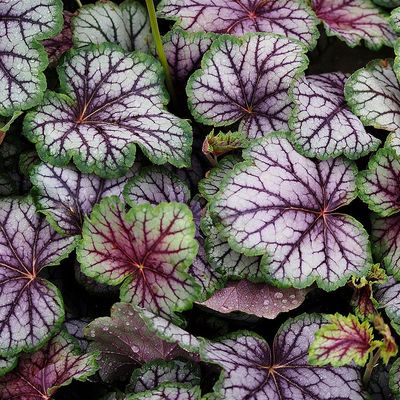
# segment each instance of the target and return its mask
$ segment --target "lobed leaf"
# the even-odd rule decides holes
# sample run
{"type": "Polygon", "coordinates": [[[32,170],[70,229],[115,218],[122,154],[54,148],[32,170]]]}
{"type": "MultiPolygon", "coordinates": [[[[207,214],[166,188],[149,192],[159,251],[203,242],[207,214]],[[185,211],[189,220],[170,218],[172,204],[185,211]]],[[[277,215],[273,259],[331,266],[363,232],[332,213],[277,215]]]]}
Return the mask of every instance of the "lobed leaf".
{"type": "Polygon", "coordinates": [[[326,290],[333,290],[342,285],[352,276],[362,276],[371,267],[371,257],[367,234],[361,224],[349,216],[338,212],[339,208],[350,203],[356,196],[355,178],[356,168],[351,162],[340,158],[318,162],[310,160],[297,153],[285,134],[281,132],[256,142],[244,154],[245,161],[235,167],[231,175],[223,181],[223,186],[210,205],[212,217],[218,220],[218,227],[233,249],[249,256],[263,255],[261,269],[267,270],[272,280],[280,285],[289,285],[299,288],[307,287],[315,281],[318,286],[326,290]]]}
{"type": "Polygon", "coordinates": [[[26,198],[11,198],[0,200],[0,291],[2,299],[0,311],[0,355],[9,357],[24,351],[32,351],[43,345],[62,323],[64,316],[63,302],[59,290],[50,282],[42,278],[42,271],[45,267],[57,264],[71,252],[74,247],[74,238],[63,237],[55,232],[42,216],[37,213],[30,197],[26,198]]]}
{"type": "Polygon", "coordinates": [[[307,66],[306,49],[299,43],[286,38],[270,34],[253,34],[238,38],[231,36],[223,35],[216,39],[210,49],[203,58],[201,69],[195,72],[189,79],[186,90],[188,95],[188,105],[195,119],[203,124],[217,126],[229,126],[235,123],[239,123],[238,130],[250,138],[254,138],[266,135],[277,129],[287,129],[289,116],[292,109],[291,101],[288,94],[289,87],[295,79],[299,77],[307,66]]]}
{"type": "Polygon", "coordinates": [[[367,133],[360,120],[348,110],[344,96],[344,85],[348,76],[340,72],[312,75],[299,79],[292,90],[292,98],[295,105],[289,124],[293,132],[293,139],[299,150],[307,156],[322,159],[336,157],[342,154],[351,159],[357,159],[376,149],[381,141],[367,133]]]}
{"type": "Polygon", "coordinates": [[[101,283],[112,285],[122,284],[120,291],[121,301],[132,303],[148,309],[162,316],[178,321],[179,319],[173,312],[188,309],[198,294],[198,288],[187,271],[198,251],[198,245],[194,239],[195,229],[190,211],[186,205],[175,203],[164,203],[154,207],[147,204],[138,205],[126,213],[123,204],[115,197],[105,199],[93,208],[90,218],[85,221],[83,228],[83,239],[78,249],[78,258],[83,273],[101,283]]]}
{"type": "Polygon", "coordinates": [[[151,56],[140,53],[125,54],[119,47],[111,44],[104,44],[70,51],[66,56],[59,72],[62,93],[48,92],[41,106],[27,114],[24,123],[24,134],[36,145],[38,153],[43,160],[57,166],[65,166],[72,159],[80,171],[87,173],[94,173],[104,178],[113,178],[123,176],[133,164],[134,160],[136,144],[140,146],[144,153],[156,164],[170,163],[181,168],[188,163],[192,139],[189,123],[174,116],[165,109],[168,99],[163,83],[163,77],[160,64],[151,56]]]}

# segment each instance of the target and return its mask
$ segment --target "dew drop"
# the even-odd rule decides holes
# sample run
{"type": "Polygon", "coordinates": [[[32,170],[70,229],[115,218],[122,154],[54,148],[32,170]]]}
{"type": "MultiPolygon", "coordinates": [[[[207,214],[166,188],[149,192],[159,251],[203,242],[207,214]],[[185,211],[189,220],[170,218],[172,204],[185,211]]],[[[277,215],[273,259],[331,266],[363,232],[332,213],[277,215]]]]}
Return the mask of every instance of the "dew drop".
{"type": "Polygon", "coordinates": [[[139,347],[133,344],[132,343],[131,348],[134,353],[138,353],[140,349],[139,348],[139,347]]]}

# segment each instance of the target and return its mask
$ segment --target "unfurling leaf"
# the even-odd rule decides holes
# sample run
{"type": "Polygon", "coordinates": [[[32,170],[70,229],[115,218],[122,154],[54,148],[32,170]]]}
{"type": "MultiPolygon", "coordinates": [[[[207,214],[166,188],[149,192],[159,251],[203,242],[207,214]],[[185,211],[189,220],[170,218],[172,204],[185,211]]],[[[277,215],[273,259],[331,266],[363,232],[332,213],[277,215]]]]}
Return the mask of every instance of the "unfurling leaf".
{"type": "Polygon", "coordinates": [[[45,161],[58,166],[68,165],[71,158],[80,171],[87,173],[94,173],[104,178],[113,178],[123,176],[134,163],[136,144],[140,146],[144,153],[156,164],[170,163],[181,168],[189,163],[192,137],[189,123],[176,117],[165,109],[168,99],[163,83],[161,66],[153,57],[140,53],[125,54],[118,46],[110,44],[98,45],[68,52],[59,71],[62,93],[47,92],[44,102],[34,111],[27,114],[24,123],[24,133],[36,146],[40,157],[45,161]]]}
{"type": "Polygon", "coordinates": [[[275,130],[288,129],[288,120],[292,107],[288,92],[290,86],[306,67],[307,59],[305,55],[306,49],[299,43],[286,38],[267,34],[257,34],[240,38],[224,35],[215,40],[210,49],[203,58],[201,69],[196,71],[189,79],[187,87],[189,109],[197,121],[207,125],[220,126],[229,126],[235,123],[239,123],[238,131],[243,133],[248,138],[254,138],[266,135],[275,130]]]}
{"type": "Polygon", "coordinates": [[[203,143],[202,150],[205,155],[211,155],[215,157],[221,156],[234,150],[246,147],[248,145],[248,141],[241,132],[232,132],[230,131],[226,133],[222,132],[215,134],[213,129],[206,137],[203,143]]]}
{"type": "Polygon", "coordinates": [[[278,133],[257,142],[245,151],[243,155],[246,161],[236,166],[231,174],[223,181],[222,188],[210,205],[211,215],[217,222],[217,226],[232,248],[247,255],[263,255],[261,262],[261,270],[266,270],[274,282],[299,288],[310,286],[315,281],[318,286],[326,290],[333,290],[346,283],[351,276],[363,276],[370,268],[372,263],[367,233],[359,222],[347,215],[337,212],[341,207],[350,203],[356,196],[355,174],[357,169],[354,164],[342,158],[338,158],[325,161],[315,162],[297,153],[284,133],[278,133]]]}
{"type": "Polygon", "coordinates": [[[24,400],[51,400],[56,391],[62,386],[70,384],[73,379],[84,381],[90,376],[94,374],[97,370],[96,355],[92,353],[82,354],[77,350],[73,340],[68,334],[62,332],[53,338],[41,349],[31,354],[25,354],[20,357],[19,361],[18,368],[0,379],[0,400],[7,400],[13,399],[24,400]]]}
{"type": "Polygon", "coordinates": [[[179,319],[173,312],[188,309],[198,294],[198,288],[187,271],[197,253],[198,245],[194,239],[195,229],[191,213],[186,205],[175,203],[163,203],[155,207],[145,204],[136,206],[126,213],[124,204],[115,197],[108,197],[93,208],[90,218],[85,221],[83,228],[83,239],[78,249],[78,257],[83,273],[101,283],[112,285],[122,284],[120,291],[121,301],[129,302],[152,311],[162,316],[178,321],[179,319]]]}
{"type": "Polygon", "coordinates": [[[376,314],[373,321],[374,327],[379,333],[383,338],[379,345],[380,351],[380,355],[385,365],[388,364],[390,358],[395,356],[398,352],[398,348],[396,344],[395,339],[392,335],[390,327],[384,321],[382,317],[378,314],[376,314]]]}
{"type": "Polygon", "coordinates": [[[232,334],[216,342],[206,341],[201,345],[201,356],[203,361],[215,363],[224,369],[219,383],[215,387],[217,398],[241,400],[250,399],[301,399],[330,400],[345,399],[360,400],[364,399],[358,367],[348,366],[334,368],[329,366],[321,367],[312,366],[308,362],[308,349],[314,338],[315,333],[326,323],[320,315],[303,315],[295,319],[290,319],[282,325],[275,337],[272,349],[264,339],[253,333],[245,331],[232,334]]]}
{"type": "Polygon", "coordinates": [[[310,347],[309,360],[311,364],[320,366],[325,365],[330,365],[337,367],[349,365],[353,362],[361,366],[365,365],[371,352],[375,345],[373,345],[373,331],[368,321],[361,322],[354,316],[350,314],[346,317],[339,314],[336,314],[329,317],[329,322],[316,332],[314,341],[310,347]]]}

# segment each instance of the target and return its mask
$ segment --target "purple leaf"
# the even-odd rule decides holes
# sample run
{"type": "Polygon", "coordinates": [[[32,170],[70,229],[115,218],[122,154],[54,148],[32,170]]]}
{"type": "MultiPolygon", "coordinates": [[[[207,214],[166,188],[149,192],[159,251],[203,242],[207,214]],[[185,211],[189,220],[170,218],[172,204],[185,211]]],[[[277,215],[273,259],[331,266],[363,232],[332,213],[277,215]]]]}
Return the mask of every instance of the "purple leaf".
{"type": "Polygon", "coordinates": [[[90,376],[97,371],[96,355],[90,353],[81,355],[77,350],[71,337],[64,332],[62,332],[53,338],[46,346],[32,354],[23,354],[20,359],[17,370],[8,374],[0,379],[0,400],[7,400],[15,399],[22,400],[37,400],[50,399],[60,387],[70,384],[73,379],[81,381],[85,381],[90,376]]]}
{"type": "Polygon", "coordinates": [[[379,150],[369,161],[367,170],[360,172],[357,178],[357,185],[359,196],[369,207],[373,211],[384,217],[400,212],[400,189],[399,185],[400,177],[400,162],[394,150],[389,148],[379,149],[379,150]]]}
{"type": "Polygon", "coordinates": [[[391,324],[396,331],[396,332],[400,334],[400,283],[397,283],[393,277],[389,277],[387,282],[376,287],[375,294],[375,298],[379,304],[379,308],[384,310],[388,316],[391,321],[391,324]]]}
{"type": "Polygon", "coordinates": [[[85,318],[81,318],[83,319],[70,319],[65,321],[64,326],[67,332],[78,341],[80,349],[85,352],[86,352],[89,344],[87,339],[85,338],[84,333],[84,328],[89,324],[90,320],[91,319],[85,318]]]}
{"type": "Polygon", "coordinates": [[[304,77],[297,82],[292,91],[292,96],[295,106],[290,122],[293,133],[293,138],[300,151],[310,157],[316,157],[320,159],[335,157],[342,154],[351,159],[357,159],[376,149],[380,141],[367,133],[360,120],[347,109],[344,96],[344,85],[347,78],[345,74],[338,72],[304,77]]]}
{"type": "Polygon", "coordinates": [[[158,388],[161,384],[168,383],[181,383],[193,386],[200,384],[200,370],[197,364],[176,360],[167,361],[161,360],[154,360],[143,365],[140,369],[136,369],[133,373],[129,384],[126,390],[130,393],[137,393],[158,388]]]}
{"type": "Polygon", "coordinates": [[[307,60],[305,54],[306,49],[298,42],[292,41],[286,38],[267,34],[259,34],[238,38],[224,35],[215,40],[213,44],[202,60],[202,68],[194,73],[189,79],[187,87],[188,103],[192,113],[197,121],[207,125],[220,126],[227,126],[239,122],[239,131],[243,133],[249,138],[254,138],[262,136],[279,129],[288,129],[288,118],[292,108],[288,92],[290,85],[306,68],[307,60]]]}
{"type": "Polygon", "coordinates": [[[360,118],[364,125],[386,130],[393,132],[400,129],[400,89],[393,66],[393,60],[372,60],[366,67],[358,70],[347,81],[345,87],[345,94],[346,100],[353,112],[360,118]]]}
{"type": "Polygon", "coordinates": [[[138,167],[136,164],[124,177],[114,179],[106,180],[92,174],[86,174],[82,173],[72,166],[62,167],[56,167],[49,164],[41,163],[33,168],[30,173],[30,178],[34,187],[33,194],[40,211],[45,214],[50,224],[58,231],[63,234],[70,235],[80,235],[82,230],[83,221],[85,216],[89,215],[94,205],[107,196],[116,195],[122,198],[121,192],[124,186],[130,177],[137,173],[138,167]]]}
{"type": "Polygon", "coordinates": [[[383,45],[392,46],[396,36],[390,26],[388,19],[388,14],[385,13],[370,0],[312,0],[312,6],[318,18],[322,21],[328,36],[335,36],[342,40],[352,48],[360,44],[362,39],[368,48],[375,50],[379,49],[383,45]]]}
{"type": "Polygon", "coordinates": [[[104,200],[93,208],[90,218],[85,221],[83,229],[83,239],[78,249],[78,257],[83,273],[101,283],[112,285],[122,284],[120,291],[121,301],[133,303],[168,318],[180,320],[173,312],[188,309],[198,294],[198,288],[187,271],[197,253],[198,245],[194,239],[195,229],[190,211],[186,205],[175,203],[164,203],[154,207],[144,203],[133,208],[126,214],[124,206],[115,196],[104,200]]]}
{"type": "MultiPolygon", "coordinates": [[[[91,340],[90,349],[101,352],[99,361],[100,369],[100,375],[102,379],[108,382],[118,379],[123,379],[133,372],[134,367],[139,365],[156,359],[169,360],[182,356],[189,358],[191,357],[179,346],[180,337],[172,338],[169,342],[157,336],[158,335],[148,328],[144,319],[130,304],[122,303],[115,303],[111,309],[111,317],[104,317],[98,318],[90,323],[85,329],[85,334],[87,338],[91,340]]],[[[166,320],[164,324],[169,324],[166,320]]],[[[180,330],[177,326],[175,329],[180,330]]]]}
{"type": "Polygon", "coordinates": [[[264,339],[250,332],[244,331],[232,334],[216,342],[205,342],[201,347],[202,360],[218,364],[223,370],[220,386],[215,387],[222,398],[234,400],[251,399],[342,400],[364,400],[359,371],[356,367],[317,367],[309,365],[307,360],[309,347],[313,340],[315,332],[323,325],[323,318],[317,315],[303,315],[295,319],[289,319],[279,330],[275,337],[272,349],[264,339]]]}
{"type": "Polygon", "coordinates": [[[22,3],[18,0],[3,0],[0,4],[0,32],[2,32],[0,47],[0,115],[11,116],[14,111],[28,109],[36,105],[41,101],[46,85],[46,79],[43,73],[48,63],[46,53],[42,45],[36,41],[52,37],[60,32],[62,25],[62,2],[58,0],[26,0],[22,3]]]}
{"type": "Polygon", "coordinates": [[[374,255],[377,261],[383,261],[386,271],[393,275],[396,279],[400,279],[400,216],[398,214],[390,217],[384,218],[374,215],[372,217],[372,225],[371,238],[374,255]]]}
{"type": "Polygon", "coordinates": [[[184,182],[174,174],[164,169],[157,167],[151,167],[149,168],[145,168],[132,178],[129,181],[126,185],[123,192],[124,198],[127,203],[133,207],[138,204],[149,204],[156,205],[162,202],[173,202],[188,203],[190,199],[190,190],[184,182]]]}
{"type": "Polygon", "coordinates": [[[222,235],[228,238],[229,245],[235,250],[250,256],[255,255],[264,255],[261,261],[261,269],[267,270],[274,282],[299,288],[310,286],[314,281],[324,290],[333,290],[346,283],[351,276],[363,276],[370,267],[372,263],[367,233],[359,222],[349,216],[338,212],[339,208],[350,203],[356,196],[355,178],[356,168],[354,164],[342,158],[317,162],[308,159],[296,152],[284,133],[277,133],[256,143],[244,152],[245,162],[238,165],[223,183],[223,187],[210,206],[212,215],[218,220],[222,235]]]}
{"type": "Polygon", "coordinates": [[[307,293],[305,290],[289,289],[279,289],[267,284],[259,283],[252,283],[246,280],[242,280],[237,282],[230,282],[223,288],[219,290],[211,297],[201,304],[211,309],[221,313],[241,312],[263,318],[272,319],[276,318],[281,312],[287,312],[300,306],[303,302],[307,293]]]}
{"type": "Polygon", "coordinates": [[[91,46],[68,52],[59,71],[59,75],[63,94],[48,92],[41,106],[26,116],[24,123],[24,131],[26,136],[35,143],[40,157],[45,161],[58,166],[67,165],[72,158],[80,171],[87,173],[94,173],[104,178],[113,178],[123,176],[133,164],[135,155],[135,144],[139,144],[144,153],[156,164],[171,163],[180,168],[188,163],[192,139],[190,123],[175,116],[164,109],[168,99],[162,80],[161,66],[153,57],[140,53],[125,54],[119,47],[109,44],[96,46],[91,46]]]}
{"type": "Polygon", "coordinates": [[[31,351],[41,346],[59,327],[64,317],[62,298],[57,288],[51,283],[40,277],[44,267],[57,264],[71,252],[75,244],[73,238],[62,237],[53,230],[43,217],[36,213],[30,197],[23,199],[5,199],[0,201],[0,291],[2,300],[0,312],[0,355],[12,356],[22,351],[31,351]]]}
{"type": "Polygon", "coordinates": [[[198,66],[203,55],[210,47],[213,41],[217,36],[211,33],[205,33],[201,32],[195,33],[188,32],[181,29],[173,29],[166,34],[163,38],[163,46],[172,75],[176,82],[185,82],[186,80],[193,71],[198,66]]]}
{"type": "Polygon", "coordinates": [[[174,383],[172,384],[165,384],[160,386],[159,388],[148,391],[127,396],[125,400],[200,400],[201,396],[200,386],[180,385],[174,383]]]}
{"type": "Polygon", "coordinates": [[[139,50],[144,52],[148,51],[152,41],[151,32],[146,9],[139,1],[131,0],[125,0],[119,6],[111,1],[99,1],[94,4],[88,4],[79,9],[77,16],[73,20],[73,40],[76,47],[80,47],[92,44],[99,44],[109,42],[119,44],[123,49],[128,51],[139,50]]]}
{"type": "Polygon", "coordinates": [[[65,10],[63,13],[64,21],[64,25],[61,32],[56,36],[43,42],[48,55],[49,60],[51,64],[57,64],[61,56],[73,46],[72,39],[71,20],[74,14],[70,12],[65,10]]]}
{"type": "Polygon", "coordinates": [[[223,0],[162,0],[158,7],[158,15],[164,18],[178,20],[177,25],[192,32],[207,32],[224,33],[241,36],[248,32],[266,32],[278,34],[302,41],[311,49],[315,46],[318,36],[317,21],[313,12],[305,2],[289,0],[266,1],[262,0],[239,0],[227,3],[223,0]]]}

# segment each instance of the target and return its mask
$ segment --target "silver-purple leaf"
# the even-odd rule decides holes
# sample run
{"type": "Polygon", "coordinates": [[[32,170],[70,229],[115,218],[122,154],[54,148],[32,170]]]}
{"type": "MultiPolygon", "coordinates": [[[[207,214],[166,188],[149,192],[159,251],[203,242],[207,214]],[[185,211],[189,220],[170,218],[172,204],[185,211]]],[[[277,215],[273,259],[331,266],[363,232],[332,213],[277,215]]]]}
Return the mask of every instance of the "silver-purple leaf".
{"type": "Polygon", "coordinates": [[[161,66],[153,57],[140,53],[125,54],[118,46],[107,43],[96,47],[92,46],[68,52],[59,71],[62,93],[48,92],[42,104],[34,111],[27,114],[24,123],[24,133],[35,144],[41,158],[45,161],[58,166],[65,166],[72,159],[80,171],[87,173],[94,173],[105,178],[113,178],[123,176],[134,163],[136,143],[153,163],[162,164],[168,162],[178,167],[184,166],[189,162],[192,139],[191,128],[188,122],[177,117],[167,111],[165,107],[168,101],[168,96],[164,87],[161,66]]]}
{"type": "Polygon", "coordinates": [[[185,82],[188,77],[199,64],[203,55],[210,47],[213,41],[217,36],[211,33],[205,33],[201,32],[193,33],[179,29],[173,29],[166,34],[163,38],[163,45],[172,76],[176,82],[185,82]]]}
{"type": "Polygon", "coordinates": [[[240,312],[256,316],[261,318],[274,319],[282,312],[287,312],[300,306],[305,299],[306,294],[306,290],[288,289],[279,289],[271,285],[260,283],[253,283],[246,280],[242,280],[237,282],[230,282],[223,288],[219,290],[200,305],[202,305],[215,311],[225,314],[225,313],[240,312]]]}
{"type": "Polygon", "coordinates": [[[218,226],[224,237],[228,237],[229,245],[235,250],[248,255],[263,255],[261,268],[267,270],[273,282],[298,288],[310,286],[314,281],[320,287],[326,290],[334,290],[345,283],[352,276],[362,276],[371,266],[372,261],[367,233],[359,222],[348,215],[342,214],[337,209],[350,203],[356,196],[355,176],[357,170],[353,163],[342,158],[316,162],[308,159],[296,152],[285,133],[277,133],[255,143],[243,153],[245,161],[234,168],[233,172],[224,182],[224,186],[210,205],[212,217],[218,220],[218,226]]]}
{"type": "Polygon", "coordinates": [[[41,277],[41,272],[45,267],[57,264],[71,252],[75,244],[74,238],[62,237],[54,231],[44,218],[37,213],[32,200],[28,198],[8,198],[0,201],[0,296],[2,300],[0,310],[0,355],[12,356],[22,351],[31,351],[43,345],[62,323],[64,316],[63,302],[59,290],[51,283],[41,277]]]}
{"type": "Polygon", "coordinates": [[[373,155],[369,161],[367,170],[360,172],[357,178],[357,184],[359,196],[368,206],[371,210],[384,217],[400,212],[400,160],[393,149],[387,148],[379,149],[377,153],[373,155]]]}
{"type": "Polygon", "coordinates": [[[299,43],[283,37],[269,34],[254,34],[238,38],[231,36],[223,35],[216,39],[210,49],[203,58],[201,69],[197,71],[189,78],[187,89],[189,108],[197,121],[207,125],[220,126],[229,126],[235,123],[239,123],[239,131],[243,133],[249,138],[254,138],[266,135],[277,129],[288,129],[288,120],[292,107],[288,92],[289,88],[305,69],[308,61],[305,55],[306,49],[299,43]]]}
{"type": "Polygon", "coordinates": [[[88,339],[92,341],[89,348],[100,352],[100,357],[99,361],[100,369],[100,376],[107,382],[123,379],[132,373],[135,367],[139,365],[156,359],[171,360],[177,357],[187,356],[187,353],[178,346],[178,338],[174,341],[168,342],[158,336],[151,330],[147,326],[141,315],[130,304],[124,303],[115,303],[111,309],[111,316],[98,318],[90,323],[85,329],[85,334],[88,339]]]}
{"type": "Polygon", "coordinates": [[[315,46],[318,36],[317,21],[308,3],[302,1],[286,0],[265,1],[261,0],[237,0],[228,2],[223,0],[162,0],[158,7],[158,15],[164,18],[178,20],[177,25],[192,32],[210,32],[230,34],[240,36],[250,32],[267,32],[277,34],[301,41],[311,49],[315,46]]]}
{"type": "Polygon", "coordinates": [[[380,141],[367,133],[361,121],[347,108],[344,96],[344,86],[348,76],[340,72],[317,75],[311,75],[300,79],[293,88],[292,95],[295,106],[290,122],[294,140],[300,151],[310,157],[315,157],[322,159],[332,158],[342,154],[351,159],[356,159],[365,155],[377,148],[380,141]]]}
{"type": "Polygon", "coordinates": [[[345,88],[345,96],[347,102],[354,114],[360,118],[364,125],[386,130],[392,132],[400,129],[400,87],[393,66],[393,60],[384,59],[371,61],[367,66],[353,73],[346,83],[345,88]]]}
{"type": "Polygon", "coordinates": [[[368,48],[375,50],[379,49],[382,45],[393,46],[396,36],[391,27],[388,19],[389,15],[382,10],[369,0],[312,0],[311,4],[318,18],[322,21],[328,36],[335,36],[344,41],[349,47],[354,47],[360,44],[362,40],[368,48]]]}
{"type": "Polygon", "coordinates": [[[166,361],[162,360],[155,360],[145,364],[140,368],[135,370],[132,375],[127,390],[128,393],[137,393],[154,389],[165,383],[178,383],[189,384],[193,386],[200,384],[200,370],[198,365],[190,362],[177,360],[166,361]]]}
{"type": "Polygon", "coordinates": [[[97,354],[90,353],[82,354],[77,349],[73,340],[66,332],[62,331],[39,350],[33,353],[23,354],[20,358],[17,369],[0,379],[0,400],[7,400],[15,399],[22,400],[50,400],[58,389],[63,386],[69,385],[73,379],[81,381],[85,381],[90,376],[94,374],[98,368],[96,360],[97,354]]]}
{"type": "Polygon", "coordinates": [[[374,255],[377,261],[383,262],[386,270],[397,279],[400,279],[400,215],[397,214],[389,217],[380,217],[374,214],[372,216],[372,223],[371,238],[374,255]]]}
{"type": "Polygon", "coordinates": [[[119,5],[118,5],[109,0],[105,1],[99,1],[94,4],[89,4],[80,8],[77,15],[73,20],[73,40],[76,47],[80,47],[91,44],[99,44],[109,42],[118,44],[125,50],[130,51],[137,50],[147,52],[151,45],[152,40],[149,22],[146,9],[139,1],[133,0],[125,0],[119,5]]]}
{"type": "Polygon", "coordinates": [[[125,400],[200,400],[201,396],[201,391],[199,386],[183,385],[185,384],[180,385],[175,383],[170,384],[168,383],[160,386],[159,388],[127,396],[125,400]]]}
{"type": "Polygon", "coordinates": [[[378,303],[380,309],[384,309],[384,310],[391,321],[391,324],[398,334],[400,334],[400,284],[393,277],[389,277],[388,281],[385,283],[377,286],[375,290],[374,296],[378,303]]]}
{"type": "Polygon", "coordinates": [[[85,215],[89,215],[94,205],[99,202],[102,198],[113,195],[119,196],[122,199],[122,191],[129,178],[137,172],[138,166],[136,165],[132,168],[123,177],[107,180],[99,177],[93,174],[84,174],[72,166],[62,167],[57,167],[46,163],[42,163],[32,168],[30,172],[30,178],[34,187],[33,191],[33,195],[40,211],[45,214],[51,225],[58,231],[63,234],[72,236],[81,234],[84,219],[85,215]]]}
{"type": "Polygon", "coordinates": [[[314,338],[315,332],[323,325],[324,321],[320,315],[303,315],[294,319],[290,319],[283,324],[276,335],[273,344],[272,349],[264,339],[253,333],[246,331],[234,333],[216,342],[206,341],[202,344],[201,353],[202,360],[219,365],[223,370],[220,384],[215,387],[217,392],[223,399],[238,400],[253,399],[262,400],[266,399],[299,400],[361,400],[365,398],[362,387],[359,370],[351,366],[334,368],[329,366],[323,367],[311,366],[308,362],[308,349],[314,338]]]}
{"type": "Polygon", "coordinates": [[[46,79],[43,72],[47,66],[48,62],[45,50],[37,41],[49,38],[58,34],[62,26],[62,2],[58,0],[26,0],[22,2],[18,0],[0,0],[0,30],[1,34],[0,49],[0,115],[11,116],[14,111],[28,109],[36,105],[41,101],[46,85],[46,79]]]}

